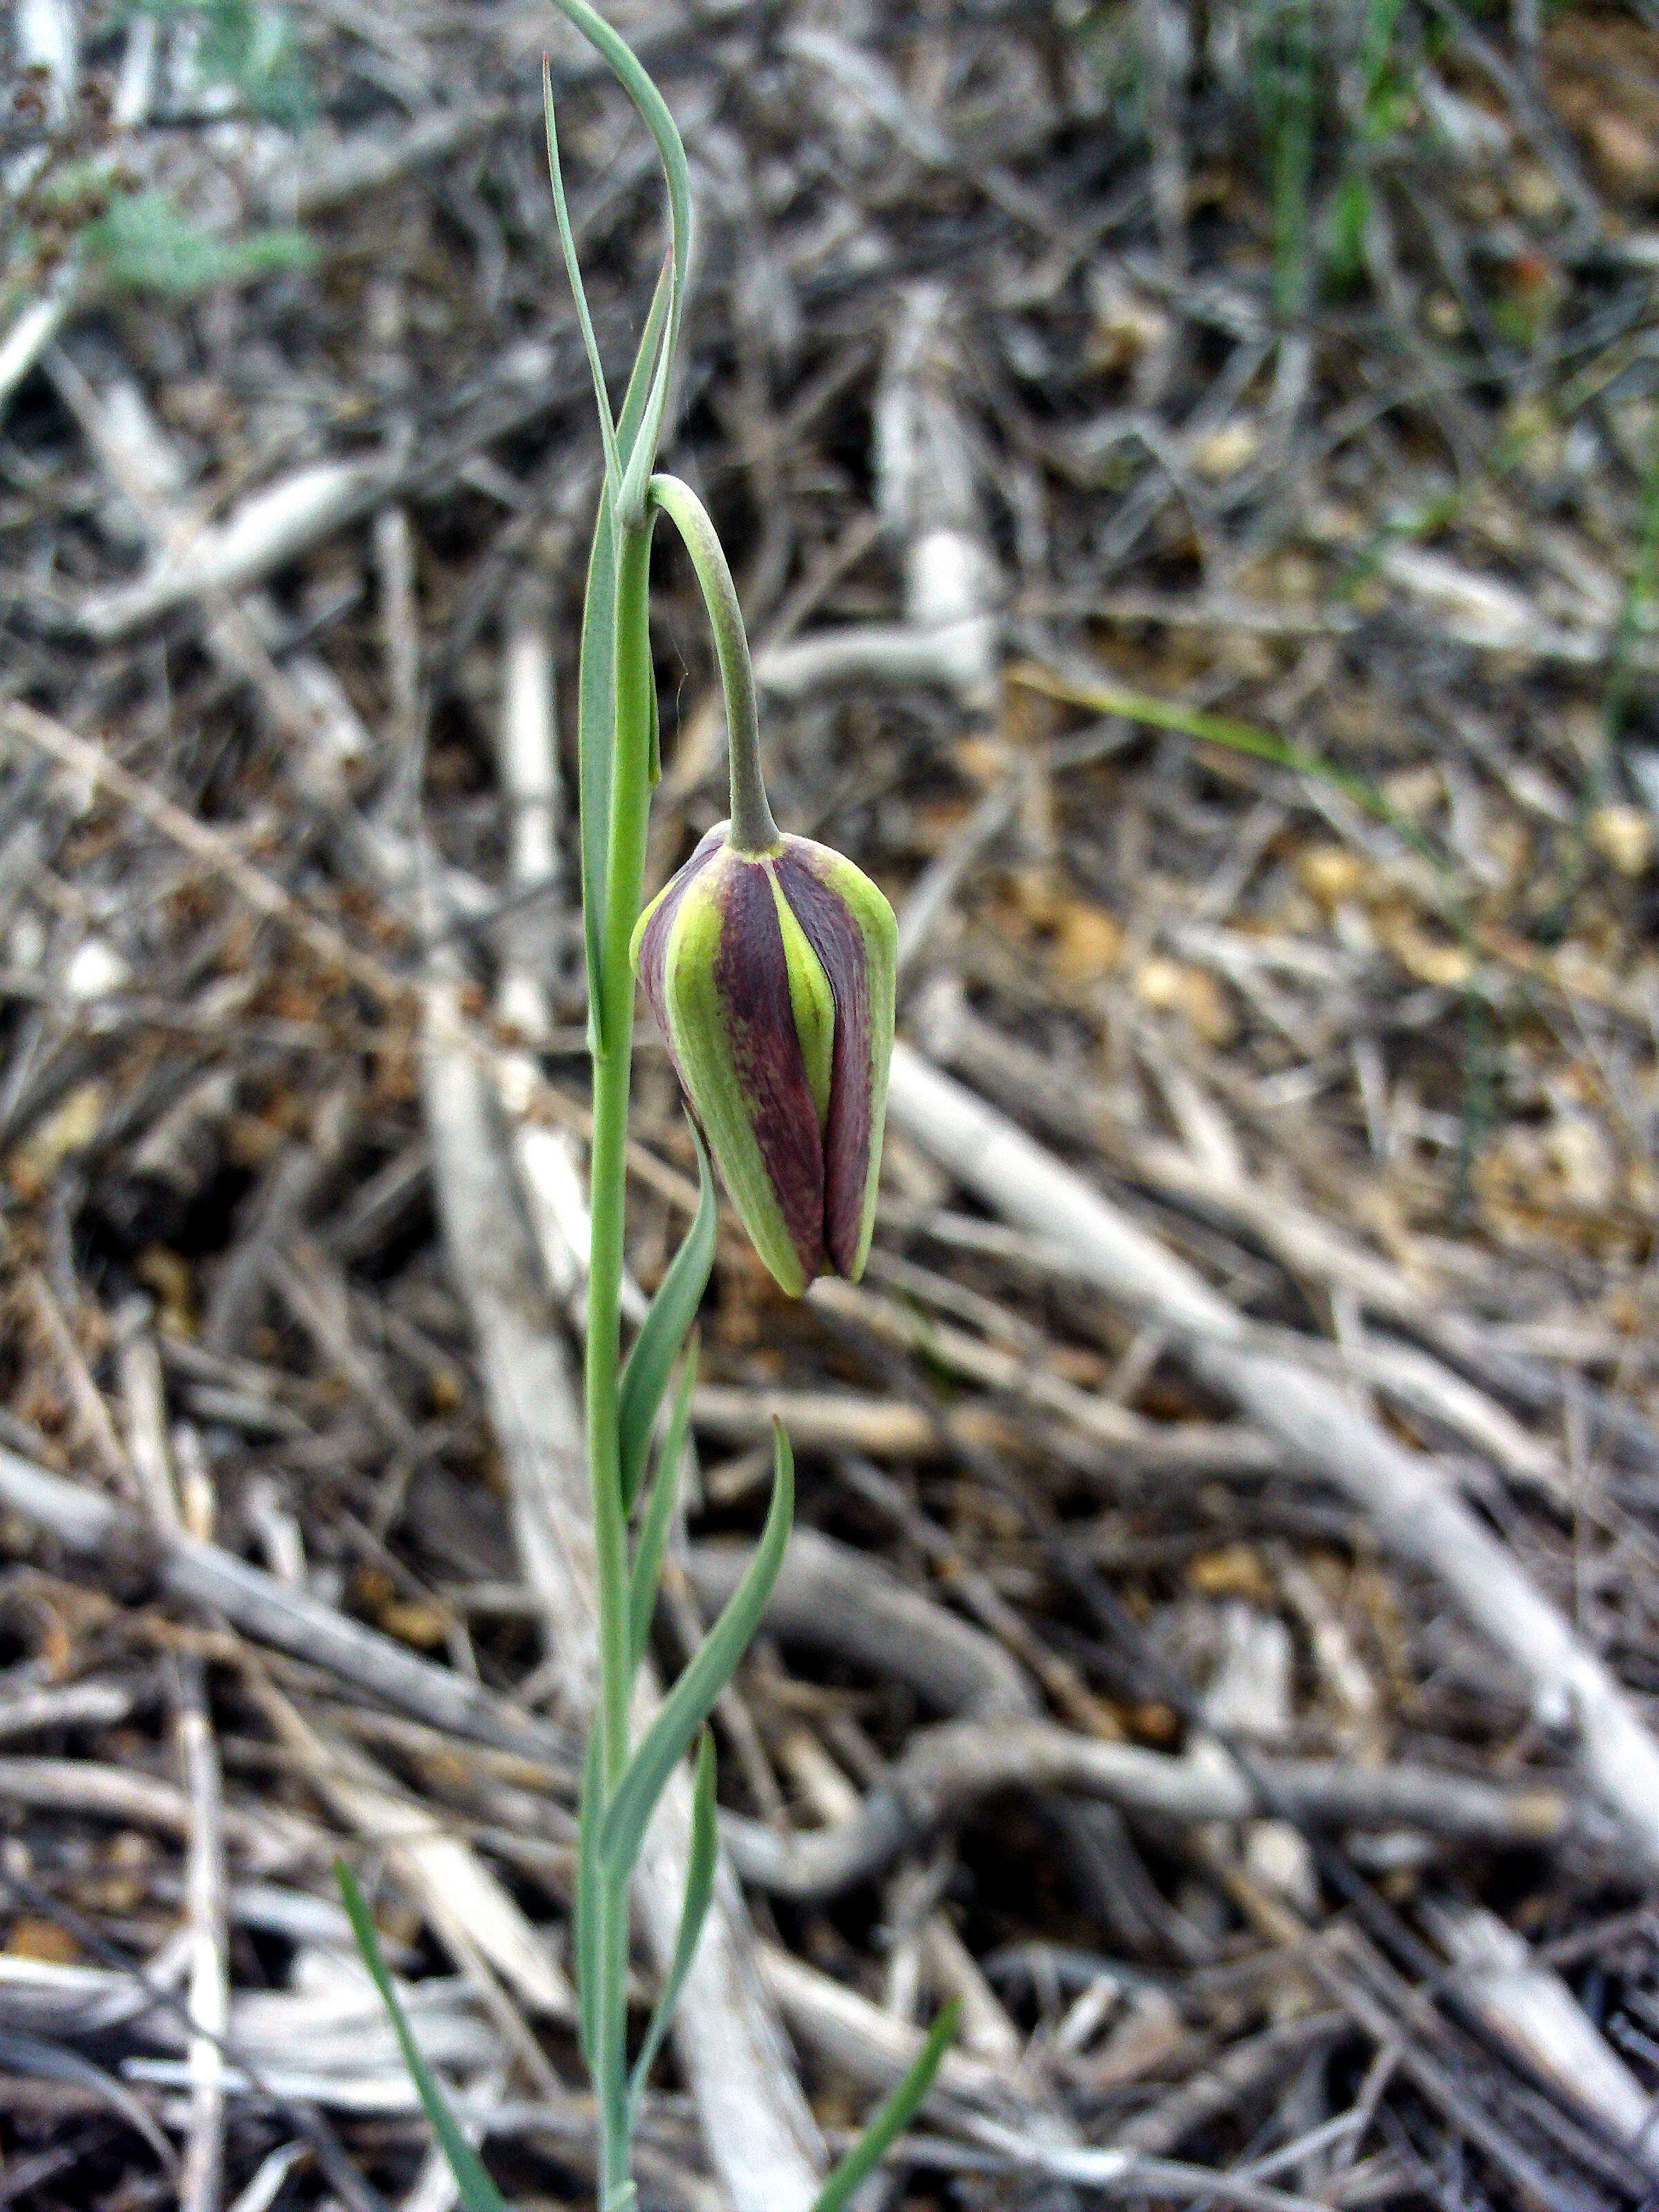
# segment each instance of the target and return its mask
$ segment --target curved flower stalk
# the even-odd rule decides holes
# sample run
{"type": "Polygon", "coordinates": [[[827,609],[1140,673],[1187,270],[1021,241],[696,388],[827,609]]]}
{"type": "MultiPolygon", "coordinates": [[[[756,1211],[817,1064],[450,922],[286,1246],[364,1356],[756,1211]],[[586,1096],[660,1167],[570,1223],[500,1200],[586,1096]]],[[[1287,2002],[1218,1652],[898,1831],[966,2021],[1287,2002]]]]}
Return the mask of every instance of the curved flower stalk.
{"type": "Polygon", "coordinates": [[[761,775],[754,691],[740,613],[726,557],[704,509],[685,484],[659,475],[651,483],[653,502],[674,521],[694,561],[717,641],[729,729],[732,810],[641,916],[633,933],[633,957],[690,1107],[757,1253],[784,1290],[797,1297],[824,1269],[854,1279],[862,1272],[872,1231],[894,1021],[896,925],[886,896],[848,859],[820,843],[778,831],[761,775]]]}
{"type": "MultiPolygon", "coordinates": [[[[556,216],[592,371],[605,468],[587,578],[580,655],[579,728],[581,876],[592,1065],[592,1236],[585,1385],[599,1638],[599,1696],[586,1762],[579,1827],[574,1934],[580,2045],[594,2085],[600,2131],[599,2212],[633,2212],[630,2148],[640,2099],[690,1969],[713,1894],[716,1855],[715,1763],[704,1723],[752,1637],[781,1564],[793,1508],[788,1440],[775,1429],[774,1488],[763,1534],[747,1575],[637,1741],[629,1719],[684,1453],[696,1355],[688,1340],[714,1256],[714,1158],[763,1260],[795,1295],[823,1267],[856,1276],[870,1244],[893,1025],[895,921],[881,892],[839,854],[777,831],[762,781],[750,654],[727,563],[708,517],[688,487],[654,471],[680,327],[689,258],[690,202],[686,158],[672,114],[628,46],[586,0],[555,0],[606,59],[655,140],[667,186],[671,240],[620,410],[613,416],[568,218],[550,88],[544,102],[556,216]],[[658,775],[658,723],[648,629],[648,551],[658,516],[666,516],[689,549],[712,623],[731,736],[732,813],[644,916],[641,913],[650,792],[658,775]],[[624,1362],[619,1323],[635,951],[700,1133],[700,1208],[624,1362]],[[647,1826],[672,1773],[696,1746],[692,1830],[678,1938],[652,2016],[630,2064],[627,2000],[629,1886],[647,1826]]],[[[410,2036],[360,1895],[341,1869],[353,1923],[467,2212],[507,2212],[410,2036]]],[[[821,2190],[816,2212],[837,2212],[922,2103],[955,2027],[947,2006],[912,2067],[821,2190]]]]}

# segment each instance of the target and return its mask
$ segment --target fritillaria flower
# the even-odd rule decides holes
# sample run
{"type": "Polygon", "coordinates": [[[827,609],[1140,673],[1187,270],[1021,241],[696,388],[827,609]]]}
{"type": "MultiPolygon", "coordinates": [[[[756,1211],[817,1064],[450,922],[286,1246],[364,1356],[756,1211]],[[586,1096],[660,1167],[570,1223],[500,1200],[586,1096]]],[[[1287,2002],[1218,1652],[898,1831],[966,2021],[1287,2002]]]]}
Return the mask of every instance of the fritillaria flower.
{"type": "Polygon", "coordinates": [[[740,850],[724,823],[706,834],[689,860],[641,916],[634,938],[634,960],[689,1102],[729,1194],[761,1258],[785,1291],[798,1297],[822,1271],[855,1279],[862,1271],[872,1237],[894,1021],[896,920],[882,891],[847,858],[814,841],[775,832],[761,850],[740,850]]]}

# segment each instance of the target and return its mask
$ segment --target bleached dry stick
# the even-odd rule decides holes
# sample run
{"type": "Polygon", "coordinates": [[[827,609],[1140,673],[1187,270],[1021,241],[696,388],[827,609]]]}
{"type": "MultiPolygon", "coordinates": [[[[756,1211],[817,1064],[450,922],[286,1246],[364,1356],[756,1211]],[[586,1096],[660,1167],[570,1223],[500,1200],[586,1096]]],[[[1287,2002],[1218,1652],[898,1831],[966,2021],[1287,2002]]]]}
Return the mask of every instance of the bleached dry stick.
{"type": "Polygon", "coordinates": [[[421,1658],[407,1648],[301,1591],[287,1589],[271,1576],[214,1544],[155,1528],[94,1490],[64,1480],[0,1444],[0,1501],[82,1556],[149,1565],[159,1589],[173,1601],[218,1612],[246,1636],[319,1666],[433,1726],[501,1747],[559,1759],[562,1748],[549,1731],[466,1678],[421,1658]]]}
{"type": "MultiPolygon", "coordinates": [[[[539,1930],[465,1840],[450,1832],[440,1819],[398,1792],[374,1763],[356,1746],[324,1740],[291,1703],[269,1686],[260,1688],[261,1703],[272,1728],[307,1767],[319,1790],[343,1821],[384,1849],[401,1883],[416,1902],[441,1943],[466,1972],[475,1950],[533,2012],[566,2023],[574,2018],[574,1999],[569,1984],[539,1930]]],[[[297,1547],[289,1540],[276,1547],[302,1573],[297,1547]]]]}
{"type": "MultiPolygon", "coordinates": [[[[795,1528],[762,1620],[768,1634],[821,1650],[905,1684],[937,1711],[975,1720],[1033,1717],[1038,1703],[1021,1667],[992,1637],[902,1580],[881,1560],[805,1527],[795,1528]]],[[[747,1546],[706,1542],[688,1547],[685,1568],[703,1610],[712,1615],[730,1599],[753,1554],[747,1546]]]]}
{"type": "Polygon", "coordinates": [[[507,817],[509,887],[514,895],[538,898],[504,921],[502,973],[497,993],[497,1012],[532,1044],[540,1044],[550,1025],[546,979],[552,968],[554,942],[549,920],[559,886],[558,826],[562,808],[557,771],[554,659],[546,594],[526,585],[517,592],[509,611],[503,650],[501,708],[497,733],[498,765],[507,817]]]}
{"type": "Polygon", "coordinates": [[[783,1422],[798,1451],[853,1451],[877,1459],[933,1458],[959,1443],[994,1449],[1013,1441],[1009,1425],[988,1408],[970,1403],[948,1408],[938,1422],[927,1411],[902,1401],[848,1391],[796,1391],[703,1384],[694,1389],[691,1421],[698,1433],[726,1443],[752,1443],[769,1439],[774,1419],[783,1422]]]}
{"type": "MultiPolygon", "coordinates": [[[[191,1814],[185,1885],[186,1917],[192,1948],[189,1982],[189,2011],[194,2028],[186,2052],[191,2089],[189,2129],[179,2190],[179,2212],[219,2212],[224,2185],[225,2067],[222,2044],[229,2025],[230,1988],[222,1777],[204,1664],[198,1655],[184,1655],[172,1668],[175,1740],[191,1814]]],[[[131,1326],[118,1354],[130,1458],[149,1512],[157,1526],[181,1534],[185,1526],[169,1445],[161,1363],[152,1335],[143,1326],[131,1326]]]]}
{"type": "Polygon", "coordinates": [[[191,2083],[191,2124],[179,2195],[180,2212],[217,2212],[223,2193],[224,2064],[221,2044],[229,2027],[229,1976],[222,1791],[220,1764],[201,1662],[186,1657],[177,1667],[176,1736],[191,1808],[191,1832],[185,1881],[187,1913],[194,1945],[190,1981],[190,2016],[201,2033],[191,2038],[188,2054],[191,2083]]]}
{"type": "Polygon", "coordinates": [[[1193,1825],[1255,1820],[1281,1805],[1307,1825],[1331,1831],[1405,1827],[1475,1844],[1548,1846],[1577,1833],[1592,1841],[1571,1800],[1558,1789],[1505,1790],[1419,1765],[1363,1768],[1340,1762],[1257,1759],[1264,1793],[1212,1744],[1177,1758],[1129,1744],[1105,1742],[1041,1720],[1002,1720],[991,1723],[948,1723],[915,1735],[902,1757],[850,1821],[783,1838],[759,1822],[722,1814],[723,1834],[744,1878],[775,1894],[804,1902],[823,1901],[874,1875],[941,1825],[1002,1790],[1060,1791],[1102,1800],[1149,1820],[1193,1825]]]}
{"type": "MultiPolygon", "coordinates": [[[[283,626],[270,594],[256,589],[235,602],[204,581],[200,587],[207,602],[206,644],[223,671],[252,683],[275,728],[299,749],[294,780],[307,797],[320,804],[338,805],[346,775],[369,751],[368,734],[334,671],[316,651],[297,650],[278,668],[268,650],[283,626]]],[[[149,551],[151,580],[174,566],[196,561],[202,551],[199,519],[192,514],[183,462],[134,379],[120,374],[94,386],[60,349],[48,357],[47,366],[61,398],[71,410],[100,465],[132,512],[149,551]]]]}
{"type": "Polygon", "coordinates": [[[952,690],[969,707],[984,708],[994,696],[998,637],[994,566],[986,548],[969,446],[952,398],[946,293],[935,283],[911,286],[884,371],[877,408],[877,458],[883,521],[904,550],[906,619],[902,624],[862,624],[826,629],[764,648],[755,658],[755,677],[762,690],[794,699],[839,681],[868,680],[892,684],[935,684],[952,690]]]}
{"type": "Polygon", "coordinates": [[[450,1832],[438,1817],[410,1800],[358,1747],[323,1739],[289,1701],[270,1690],[260,1698],[266,1714],[286,1745],[301,1759],[323,1796],[343,1821],[384,1850],[399,1881],[463,1972],[473,1971],[475,1959],[487,1971],[479,1978],[488,2001],[488,1972],[496,1973],[526,2006],[540,2015],[568,2023],[575,2018],[574,1994],[542,1934],[465,1841],[450,1832]]]}
{"type": "MultiPolygon", "coordinates": [[[[594,1705],[597,1626],[580,1411],[564,1346],[550,1329],[528,1231],[514,1195],[511,1170],[489,1076],[465,1033],[454,987],[434,982],[428,988],[422,1085],[440,1208],[453,1268],[480,1346],[492,1421],[508,1470],[518,1542],[571,1715],[586,1718],[594,1705]]],[[[722,1872],[700,1948],[678,2006],[675,2045],[696,2105],[708,2152],[739,2212],[805,2212],[815,2199],[823,2152],[781,2033],[750,1960],[746,1915],[730,1872],[722,1872]]],[[[682,1773],[670,1786],[647,1835],[636,1879],[635,1898],[659,1966],[672,1955],[683,1892],[690,1811],[690,1785],[682,1773]]],[[[635,1723],[641,1725],[656,1698],[648,1669],[642,1669],[635,1723]]]]}
{"type": "Polygon", "coordinates": [[[1534,1958],[1524,1939],[1485,1908],[1429,1899],[1423,1907],[1430,1928],[1455,1963],[1452,1990],[1491,2034],[1555,2093],[1595,2119],[1650,2172],[1659,2171],[1659,2135],[1655,2135],[1655,2105],[1649,2093],[1597,2029],[1559,1975],[1534,1958]]]}
{"type": "Polygon", "coordinates": [[[1431,1572],[1529,1685],[1537,1714],[1548,1726],[1574,1728],[1586,1774],[1650,1865],[1659,1868],[1659,1748],[1627,1692],[1537,1588],[1521,1564],[1431,1465],[1354,1408],[1338,1385],[1289,1358],[1252,1347],[1244,1318],[1194,1272],[994,1109],[902,1042],[896,1049],[888,1108],[893,1122],[1001,1216],[1067,1250],[1087,1280],[1167,1327],[1195,1374],[1249,1415],[1299,1465],[1338,1487],[1367,1514],[1388,1549],[1431,1572]]]}
{"type": "MultiPolygon", "coordinates": [[[[66,0],[43,0],[43,4],[19,4],[13,9],[11,62],[20,84],[26,71],[44,71],[47,118],[55,127],[64,123],[76,82],[78,61],[76,14],[66,0]]],[[[81,270],[81,254],[71,248],[51,273],[40,296],[23,307],[0,341],[0,416],[13,393],[53,340],[72,304],[81,270]]],[[[0,191],[11,199],[39,174],[47,155],[42,149],[9,161],[0,179],[0,191]]],[[[117,113],[116,122],[132,119],[117,113]]]]}
{"type": "Polygon", "coordinates": [[[149,573],[137,581],[88,595],[78,611],[82,627],[101,641],[114,641],[178,607],[204,597],[234,596],[258,582],[351,519],[374,506],[394,474],[383,461],[331,461],[311,464],[248,495],[222,524],[204,525],[190,544],[170,550],[149,573]]]}
{"type": "MultiPolygon", "coordinates": [[[[1112,1114],[1109,1100],[1070,1070],[1061,1076],[1038,1055],[974,1013],[956,980],[941,975],[932,982],[916,1006],[922,1041],[932,1059],[972,1072],[981,1090],[1018,1108],[1029,1100],[1034,1119],[1054,1131],[1102,1146],[1110,1161],[1137,1183],[1259,1242],[1290,1273],[1351,1294],[1359,1306],[1480,1365],[1483,1349],[1481,1331],[1440,1305],[1400,1267],[1281,1191],[1249,1176],[1236,1160],[1211,1157],[1123,1126],[1112,1114]]],[[[1304,1355],[1372,1383],[1400,1403],[1448,1428],[1497,1463],[1510,1479],[1560,1504],[1571,1497],[1571,1480],[1558,1454],[1490,1396],[1431,1355],[1394,1337],[1370,1337],[1331,1347],[1310,1345],[1304,1355]]]]}

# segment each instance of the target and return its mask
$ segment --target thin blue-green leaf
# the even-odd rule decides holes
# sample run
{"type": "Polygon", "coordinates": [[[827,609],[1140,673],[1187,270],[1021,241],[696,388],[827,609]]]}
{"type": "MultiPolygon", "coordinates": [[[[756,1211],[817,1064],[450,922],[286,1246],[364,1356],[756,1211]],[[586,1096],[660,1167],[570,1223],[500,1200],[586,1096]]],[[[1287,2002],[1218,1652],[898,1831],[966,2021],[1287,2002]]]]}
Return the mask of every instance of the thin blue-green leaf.
{"type": "Polygon", "coordinates": [[[614,501],[621,488],[621,469],[604,367],[594,331],[569,217],[560,156],[549,62],[544,56],[543,69],[544,122],[550,176],[555,203],[556,220],[592,380],[605,454],[606,485],[614,501]]]}
{"type": "MultiPolygon", "coordinates": [[[[670,330],[658,356],[647,398],[644,422],[624,471],[619,498],[619,512],[631,515],[641,511],[661,438],[676,356],[679,322],[679,288],[677,281],[671,306],[670,330]]],[[[678,249],[675,255],[678,273],[678,249]]]]}
{"type": "Polygon", "coordinates": [[[407,2071],[412,2080],[453,2176],[465,2212],[509,2212],[508,2207],[455,2119],[431,2069],[417,2045],[385,1965],[371,1915],[350,1869],[342,1861],[336,1861],[337,1879],[359,1948],[392,2024],[407,2071]]]}
{"type": "Polygon", "coordinates": [[[717,1854],[714,1749],[712,1738],[706,1729],[700,1738],[694,1774],[692,1813],[685,1887],[674,1951],[629,2081],[629,2101],[630,2124],[657,2055],[668,2032],[682,1987],[691,1966],[712,1898],[717,1854]]]}
{"type": "Polygon", "coordinates": [[[653,371],[664,339],[665,327],[669,319],[674,278],[674,266],[672,256],[665,258],[639,344],[616,430],[619,453],[624,462],[632,454],[644,419],[653,371]]]}
{"type": "Polygon", "coordinates": [[[813,2212],[840,2212],[911,2121],[927,2097],[956,2030],[959,2007],[954,1998],[940,2011],[910,2068],[874,2115],[859,2141],[834,2169],[815,2202],[813,2212]]]}
{"type": "Polygon", "coordinates": [[[659,90],[625,42],[586,0],[555,0],[562,13],[600,50],[653,136],[661,161],[670,205],[672,276],[667,331],[655,362],[645,418],[645,432],[631,453],[624,453],[624,476],[617,511],[625,520],[635,518],[641,508],[661,428],[678,339],[690,258],[691,214],[689,167],[677,125],[659,90]]]}
{"type": "Polygon", "coordinates": [[[709,1161],[700,1135],[694,1130],[700,1176],[699,1204],[693,1223],[656,1291],[623,1370],[619,1389],[618,1414],[619,1474],[624,1511],[630,1510],[647,1460],[651,1437],[675,1359],[694,1320],[710,1274],[715,1249],[717,1212],[715,1188],[709,1161]]]}
{"type": "Polygon", "coordinates": [[[588,983],[590,1042],[596,1059],[608,1049],[604,999],[604,921],[606,907],[612,761],[616,741],[615,683],[617,569],[613,501],[608,484],[601,492],[590,555],[580,649],[578,721],[579,804],[584,935],[588,983]]]}
{"type": "Polygon", "coordinates": [[[693,1336],[687,1351],[648,1502],[641,1519],[631,1570],[629,1602],[631,1662],[637,1668],[648,1635],[654,1608],[659,1572],[678,1494],[689,1428],[691,1396],[696,1369],[696,1341],[693,1336]]]}
{"type": "Polygon", "coordinates": [[[602,1899],[597,1833],[600,1820],[602,1739],[597,1726],[590,1733],[580,1796],[573,1930],[579,2008],[579,2039],[590,2075],[598,2077],[602,1972],[602,1899]]]}
{"type": "MultiPolygon", "coordinates": [[[[616,744],[616,654],[617,546],[614,501],[608,483],[601,493],[587,575],[580,648],[578,718],[580,822],[584,931],[593,1049],[598,1055],[606,1049],[603,992],[604,919],[606,907],[612,761],[616,744]]],[[[671,269],[666,262],[656,288],[616,429],[617,449],[624,459],[632,450],[643,419],[653,362],[662,339],[668,312],[671,269]]]]}
{"type": "Polygon", "coordinates": [[[644,1831],[668,1778],[732,1675],[755,1632],[783,1560],[794,1507],[793,1455],[781,1425],[775,1423],[775,1475],[771,1502],[760,1543],[743,1580],[667,1697],[629,1761],[608,1805],[599,1836],[599,1850],[610,1878],[618,1881],[633,1870],[644,1831]]]}

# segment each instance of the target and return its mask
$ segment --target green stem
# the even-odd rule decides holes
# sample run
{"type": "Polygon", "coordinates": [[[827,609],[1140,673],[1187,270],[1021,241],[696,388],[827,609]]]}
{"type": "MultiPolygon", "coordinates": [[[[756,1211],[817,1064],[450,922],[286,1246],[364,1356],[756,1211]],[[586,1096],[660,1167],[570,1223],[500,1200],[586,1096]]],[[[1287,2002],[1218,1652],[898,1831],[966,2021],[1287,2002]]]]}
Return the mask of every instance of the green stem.
{"type": "MultiPolygon", "coordinates": [[[[615,750],[611,775],[603,965],[590,986],[601,1000],[603,1046],[593,1062],[593,1130],[591,1157],[591,1243],[586,1374],[586,1432],[595,1547],[599,1641],[599,1728],[604,1800],[608,1803],[628,1764],[632,1663],[626,1516],[622,1498],[619,1445],[620,1290],[623,1272],[634,984],[628,947],[641,902],[650,788],[650,730],[653,690],[648,629],[647,588],[652,517],[619,530],[616,604],[615,750]]],[[[625,2106],[628,1904],[625,1883],[605,1895],[599,1938],[602,1983],[599,2090],[604,2122],[604,2205],[625,2203],[630,2189],[625,2106]]]]}
{"type": "Polygon", "coordinates": [[[672,520],[692,561],[714,635],[727,720],[731,799],[730,844],[740,854],[760,854],[775,852],[781,840],[768,802],[761,768],[756,691],[744,619],[728,562],[707,510],[688,484],[671,476],[658,473],[649,481],[649,502],[672,520]]]}

